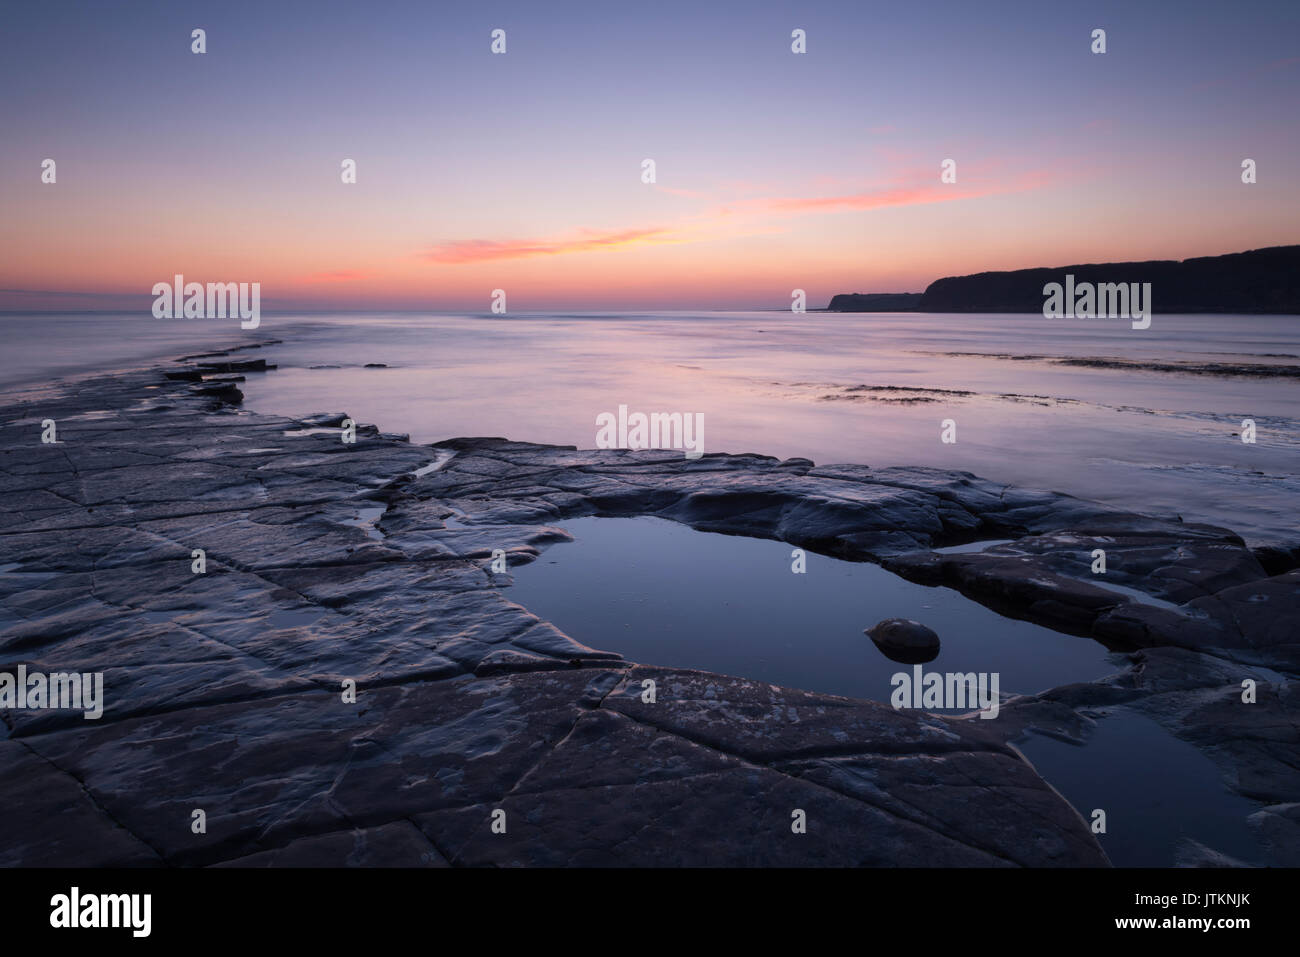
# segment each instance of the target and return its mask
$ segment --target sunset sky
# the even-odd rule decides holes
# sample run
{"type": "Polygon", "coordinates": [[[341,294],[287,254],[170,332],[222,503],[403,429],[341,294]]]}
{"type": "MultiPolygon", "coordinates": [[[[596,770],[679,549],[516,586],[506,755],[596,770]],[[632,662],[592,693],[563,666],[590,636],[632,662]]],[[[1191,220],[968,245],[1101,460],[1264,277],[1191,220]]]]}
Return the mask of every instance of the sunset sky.
{"type": "Polygon", "coordinates": [[[71,3],[7,4],[0,30],[0,310],[149,308],[151,286],[182,272],[188,281],[261,281],[264,308],[487,310],[492,289],[505,288],[511,309],[786,308],[796,286],[819,308],[836,292],[919,291],[941,275],[1089,261],[1186,258],[1300,241],[1300,2],[1046,3],[515,3],[357,2],[71,3]],[[1106,28],[1108,53],[1090,53],[1090,32],[1106,28]],[[507,54],[489,52],[492,29],[507,30],[507,54]],[[207,54],[189,52],[194,27],[207,30],[207,54]],[[1240,162],[1257,161],[1258,184],[1241,184],[1240,162]],[[939,183],[943,159],[957,161],[957,184],[939,183]],[[792,29],[807,31],[807,54],[790,52],[792,29]],[[41,183],[41,161],[57,161],[57,184],[41,183]],[[642,159],[656,160],[657,184],[641,183],[642,159]],[[357,184],[340,182],[343,159],[357,161],[357,184]]]}

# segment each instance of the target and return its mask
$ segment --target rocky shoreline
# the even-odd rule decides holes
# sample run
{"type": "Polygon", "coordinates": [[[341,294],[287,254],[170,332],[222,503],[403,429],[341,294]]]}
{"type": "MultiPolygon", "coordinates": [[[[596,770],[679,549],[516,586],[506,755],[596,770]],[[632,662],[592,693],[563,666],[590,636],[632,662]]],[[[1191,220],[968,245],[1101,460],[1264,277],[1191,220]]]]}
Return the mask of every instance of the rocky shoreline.
{"type": "Polygon", "coordinates": [[[1148,517],[1054,493],[1015,488],[951,470],[830,465],[749,455],[579,450],[489,438],[460,438],[422,447],[368,425],[341,442],[342,413],[295,419],[243,411],[239,378],[271,367],[232,349],[153,368],[93,376],[1,398],[0,482],[9,507],[0,519],[0,670],[104,672],[104,717],[54,710],[0,710],[1,863],[8,865],[653,865],[1106,866],[1107,858],[1083,818],[1032,769],[1013,744],[1027,729],[1083,741],[1097,709],[1120,704],[1143,712],[1214,759],[1228,787],[1266,806],[1251,820],[1272,864],[1296,864],[1300,843],[1300,732],[1289,678],[1300,666],[1300,575],[1290,554],[1256,555],[1227,529],[1148,517]],[[1005,700],[996,721],[944,717],[719,675],[641,665],[577,642],[508,599],[509,576],[491,571],[494,551],[519,565],[568,534],[555,525],[575,516],[648,514],[707,530],[770,538],[854,561],[874,561],[916,582],[947,585],[1003,613],[1094,638],[1128,654],[1129,668],[1108,679],[1005,700]],[[1151,597],[1149,602],[1090,581],[1090,554],[1105,549],[1108,582],[1151,597]],[[1012,539],[982,552],[939,554],[934,548],[987,539],[1012,539]],[[1249,705],[1241,700],[1244,667],[1269,669],[1249,705]],[[46,419],[57,423],[57,444],[40,441],[46,419]]]}

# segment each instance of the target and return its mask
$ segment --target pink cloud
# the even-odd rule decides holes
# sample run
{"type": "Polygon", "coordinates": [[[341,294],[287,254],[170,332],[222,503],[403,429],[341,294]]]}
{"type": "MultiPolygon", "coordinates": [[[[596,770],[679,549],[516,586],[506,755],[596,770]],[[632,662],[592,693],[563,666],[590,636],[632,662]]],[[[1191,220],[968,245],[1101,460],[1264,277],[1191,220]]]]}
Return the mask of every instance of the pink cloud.
{"type": "Polygon", "coordinates": [[[575,237],[549,239],[474,239],[446,241],[420,253],[421,260],[443,264],[462,264],[589,252],[640,246],[688,243],[747,235],[766,234],[775,231],[770,222],[762,226],[758,220],[928,204],[976,198],[1035,188],[1047,182],[1049,174],[1038,172],[1022,173],[1012,187],[976,182],[962,185],[939,183],[937,164],[933,182],[923,185],[895,185],[872,190],[818,197],[756,197],[730,202],[671,227],[662,226],[604,231],[584,231],[575,237]]]}
{"type": "Polygon", "coordinates": [[[728,210],[744,212],[765,212],[792,215],[855,211],[901,206],[920,205],[1003,194],[1041,187],[1050,180],[1050,174],[1039,170],[1019,174],[1011,186],[988,182],[978,176],[971,177],[969,167],[961,170],[958,184],[939,183],[939,168],[936,162],[932,182],[923,184],[897,185],[845,194],[815,197],[768,197],[743,200],[729,205],[728,210]]]}
{"type": "Polygon", "coordinates": [[[586,231],[577,238],[559,239],[455,240],[440,244],[422,253],[420,257],[430,262],[456,264],[557,255],[683,241],[675,236],[672,230],[664,228],[642,228],[617,231],[586,231]]]}

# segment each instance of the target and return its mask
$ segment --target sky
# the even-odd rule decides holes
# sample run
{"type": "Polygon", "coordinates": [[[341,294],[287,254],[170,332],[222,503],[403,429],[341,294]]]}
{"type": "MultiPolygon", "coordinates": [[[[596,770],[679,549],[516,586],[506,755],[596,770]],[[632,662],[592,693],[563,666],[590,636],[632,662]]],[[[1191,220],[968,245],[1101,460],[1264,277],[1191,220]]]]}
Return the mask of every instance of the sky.
{"type": "Polygon", "coordinates": [[[505,289],[509,311],[788,308],[793,289],[804,289],[811,309],[841,292],[918,292],[940,276],[1081,262],[1183,258],[1300,242],[1300,4],[1290,0],[1123,2],[656,2],[634,3],[242,2],[6,2],[0,35],[0,310],[149,309],[157,281],[261,282],[263,308],[488,310],[493,289],[505,289]],[[1244,158],[1256,160],[1258,182],[1240,182],[1244,158]],[[205,29],[207,53],[191,53],[193,29],[205,29]],[[956,183],[939,181],[943,160],[956,161],[956,183]],[[506,53],[491,53],[492,30],[505,30],[506,53]],[[792,53],[792,30],[805,30],[807,53],[792,53]],[[1106,53],[1090,51],[1095,28],[1106,29],[1106,53]],[[56,183],[42,183],[43,160],[55,159],[56,183]],[[343,160],[356,161],[356,183],[342,182],[343,160]],[[655,182],[643,182],[644,159],[655,161],[655,182]]]}

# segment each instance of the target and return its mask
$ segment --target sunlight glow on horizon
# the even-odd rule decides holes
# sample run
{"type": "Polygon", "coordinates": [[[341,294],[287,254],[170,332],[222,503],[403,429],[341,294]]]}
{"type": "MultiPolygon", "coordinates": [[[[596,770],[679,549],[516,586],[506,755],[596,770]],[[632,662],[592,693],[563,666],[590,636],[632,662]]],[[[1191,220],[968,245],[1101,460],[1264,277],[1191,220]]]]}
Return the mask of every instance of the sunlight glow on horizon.
{"type": "Polygon", "coordinates": [[[1300,58],[1288,55],[1300,21],[1295,5],[1258,1],[1228,15],[1179,7],[1179,16],[1102,0],[1088,18],[1013,3],[1001,19],[959,6],[896,11],[885,21],[849,4],[821,3],[795,14],[759,3],[743,19],[669,2],[655,22],[593,4],[551,14],[517,3],[495,12],[511,33],[506,56],[488,53],[487,22],[469,10],[436,11],[400,2],[391,22],[339,4],[306,31],[292,15],[236,0],[206,14],[209,53],[188,52],[189,14],[155,2],[116,11],[85,3],[17,10],[0,55],[0,73],[14,92],[0,155],[0,309],[117,308],[179,272],[197,281],[261,281],[266,307],[485,309],[492,288],[508,289],[512,308],[780,308],[801,287],[815,309],[839,292],[918,292],[941,276],[1082,262],[1181,259],[1300,242],[1300,134],[1291,114],[1300,88],[1300,58]],[[1094,57],[1085,43],[1093,19],[1107,22],[1112,51],[1094,57]],[[791,54],[787,39],[794,20],[809,32],[808,54],[791,54]],[[152,134],[160,117],[197,119],[195,129],[152,134]],[[1246,155],[1260,163],[1259,183],[1243,186],[1236,170],[1246,155]],[[43,158],[58,160],[57,184],[39,182],[43,158]],[[940,183],[940,162],[956,159],[957,183],[940,183]],[[342,160],[357,161],[357,183],[340,182],[342,160]],[[640,181],[643,157],[657,161],[656,183],[640,181]],[[1019,56],[993,53],[1014,34],[1019,56]]]}

